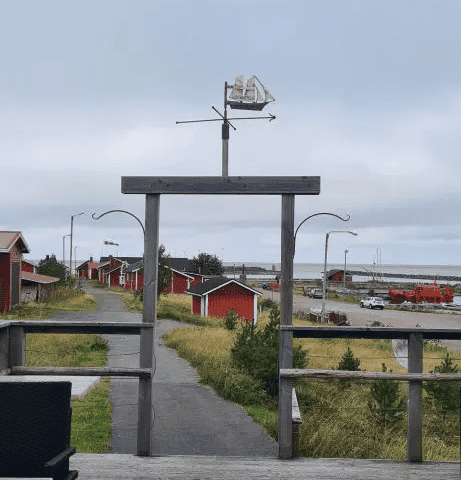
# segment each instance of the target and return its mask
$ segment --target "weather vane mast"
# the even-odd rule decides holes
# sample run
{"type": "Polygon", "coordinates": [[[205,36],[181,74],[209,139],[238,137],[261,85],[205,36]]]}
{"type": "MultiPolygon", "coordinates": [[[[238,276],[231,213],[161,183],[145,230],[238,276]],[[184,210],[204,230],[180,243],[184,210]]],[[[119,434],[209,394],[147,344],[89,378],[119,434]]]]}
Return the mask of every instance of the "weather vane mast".
{"type": "Polygon", "coordinates": [[[176,124],[185,123],[191,123],[215,121],[223,121],[222,128],[222,177],[228,177],[228,153],[229,125],[235,130],[237,129],[230,123],[230,120],[265,119],[273,120],[277,117],[269,113],[269,117],[239,117],[227,118],[227,106],[229,105],[231,109],[257,111],[261,111],[269,103],[276,100],[274,98],[256,75],[254,75],[244,84],[243,76],[238,76],[232,86],[225,82],[224,91],[224,116],[212,105],[212,109],[220,115],[221,119],[192,120],[190,121],[177,121],[176,124]],[[255,82],[258,82],[264,93],[264,98],[258,87],[255,82]],[[229,89],[232,89],[230,95],[227,94],[229,89]]]}

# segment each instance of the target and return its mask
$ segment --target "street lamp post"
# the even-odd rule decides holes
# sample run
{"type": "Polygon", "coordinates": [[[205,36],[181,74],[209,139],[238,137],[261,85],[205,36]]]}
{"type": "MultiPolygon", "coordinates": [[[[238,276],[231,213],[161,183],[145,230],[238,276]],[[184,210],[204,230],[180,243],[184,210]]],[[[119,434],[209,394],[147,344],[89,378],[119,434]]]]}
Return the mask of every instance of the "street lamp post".
{"type": "Polygon", "coordinates": [[[70,237],[70,234],[68,234],[63,236],[63,264],[65,268],[65,237],[70,237]]]}
{"type": "Polygon", "coordinates": [[[349,250],[346,247],[345,252],[345,259],[344,268],[343,283],[344,293],[345,295],[346,285],[346,272],[347,258],[347,254],[349,250]]]}
{"type": "Polygon", "coordinates": [[[326,290],[326,286],[327,264],[327,260],[328,242],[330,233],[348,233],[357,236],[358,234],[357,232],[347,231],[342,230],[340,231],[330,231],[326,233],[325,250],[324,268],[323,283],[322,307],[321,314],[321,318],[322,324],[324,321],[325,308],[326,290]]]}
{"type": "Polygon", "coordinates": [[[73,221],[74,217],[84,214],[86,212],[81,212],[81,213],[74,215],[71,216],[71,225],[70,244],[70,267],[69,272],[71,278],[72,276],[72,252],[73,234],[73,221]]]}

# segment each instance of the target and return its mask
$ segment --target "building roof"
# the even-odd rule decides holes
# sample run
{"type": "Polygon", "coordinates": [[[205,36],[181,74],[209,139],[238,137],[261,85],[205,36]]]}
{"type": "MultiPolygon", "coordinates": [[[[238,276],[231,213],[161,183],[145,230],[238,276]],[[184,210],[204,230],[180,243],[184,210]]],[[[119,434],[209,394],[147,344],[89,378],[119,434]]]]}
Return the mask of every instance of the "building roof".
{"type": "Polygon", "coordinates": [[[258,295],[262,295],[260,292],[237,281],[234,279],[219,277],[198,284],[185,291],[184,293],[199,296],[204,296],[209,294],[229,284],[233,283],[258,295]]]}
{"type": "Polygon", "coordinates": [[[77,270],[79,270],[84,267],[84,266],[88,264],[88,267],[91,269],[95,269],[99,267],[100,263],[99,262],[95,262],[87,260],[81,264],[77,267],[77,270]]]}
{"type": "Polygon", "coordinates": [[[143,259],[141,258],[143,257],[100,257],[100,263],[110,262],[113,258],[114,259],[126,262],[129,265],[133,264],[143,259]]]}
{"type": "Polygon", "coordinates": [[[143,267],[143,260],[141,260],[133,264],[128,265],[125,270],[127,273],[136,271],[143,267]]]}
{"type": "Polygon", "coordinates": [[[14,245],[19,241],[21,245],[19,246],[21,253],[30,253],[29,248],[21,232],[17,231],[0,231],[0,253],[9,253],[14,245]]]}
{"type": "Polygon", "coordinates": [[[28,281],[36,283],[45,284],[50,284],[60,280],[59,279],[59,278],[54,277],[25,271],[21,271],[21,280],[28,281]]]}
{"type": "Polygon", "coordinates": [[[166,264],[170,269],[175,270],[179,272],[186,272],[192,270],[192,261],[187,258],[177,257],[167,257],[165,258],[166,264]]]}

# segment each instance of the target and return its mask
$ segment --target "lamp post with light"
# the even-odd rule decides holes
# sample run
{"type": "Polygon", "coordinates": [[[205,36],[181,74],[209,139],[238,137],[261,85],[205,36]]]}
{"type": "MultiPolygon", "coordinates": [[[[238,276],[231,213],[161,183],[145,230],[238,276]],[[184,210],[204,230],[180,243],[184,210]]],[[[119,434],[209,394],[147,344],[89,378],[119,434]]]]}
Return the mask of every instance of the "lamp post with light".
{"type": "Polygon", "coordinates": [[[341,230],[336,230],[334,231],[330,231],[326,233],[325,250],[324,270],[323,281],[323,288],[322,303],[321,318],[322,324],[324,321],[325,307],[326,291],[326,287],[327,265],[327,257],[328,245],[329,235],[332,233],[348,233],[352,235],[356,236],[359,234],[356,232],[341,230]]]}

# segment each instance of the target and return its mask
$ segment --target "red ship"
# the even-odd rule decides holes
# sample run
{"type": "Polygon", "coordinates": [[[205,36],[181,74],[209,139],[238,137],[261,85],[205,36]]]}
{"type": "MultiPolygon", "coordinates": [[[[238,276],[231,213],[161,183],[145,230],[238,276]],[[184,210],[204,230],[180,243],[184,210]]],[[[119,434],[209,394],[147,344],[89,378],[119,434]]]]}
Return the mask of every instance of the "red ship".
{"type": "Polygon", "coordinates": [[[438,284],[434,282],[433,284],[424,284],[415,286],[415,287],[407,292],[403,290],[398,290],[389,288],[389,294],[391,298],[391,303],[396,304],[402,303],[404,300],[412,303],[420,303],[424,302],[429,303],[453,303],[453,292],[447,283],[445,290],[443,294],[438,284]]]}

